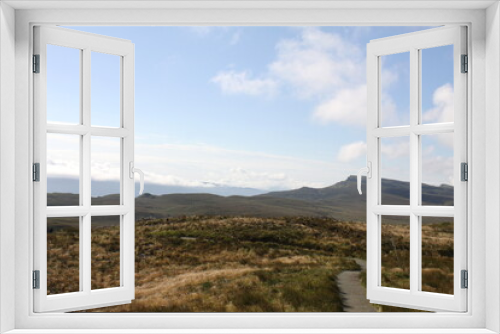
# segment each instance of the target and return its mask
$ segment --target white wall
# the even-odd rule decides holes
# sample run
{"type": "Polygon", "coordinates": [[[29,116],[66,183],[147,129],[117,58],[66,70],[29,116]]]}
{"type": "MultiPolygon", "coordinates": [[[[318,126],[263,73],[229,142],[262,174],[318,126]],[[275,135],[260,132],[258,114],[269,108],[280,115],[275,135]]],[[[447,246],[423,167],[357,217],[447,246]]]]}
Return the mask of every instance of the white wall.
{"type": "MultiPolygon", "coordinates": [[[[15,11],[9,6],[4,3],[0,3],[0,122],[0,254],[0,259],[4,259],[3,254],[14,254],[14,237],[15,207],[14,203],[15,195],[12,191],[14,187],[14,177],[15,155],[14,149],[15,107],[14,101],[15,93],[15,82],[14,78],[15,62],[15,11]]],[[[12,258],[6,261],[0,261],[0,303],[0,333],[14,328],[14,303],[15,299],[14,290],[15,283],[14,278],[14,262],[12,258]]]]}
{"type": "Polygon", "coordinates": [[[500,248],[498,242],[500,231],[500,174],[499,170],[500,162],[500,115],[500,65],[499,61],[500,51],[500,21],[499,4],[497,3],[487,8],[486,20],[486,120],[486,173],[488,181],[486,185],[486,216],[489,221],[486,225],[486,255],[496,258],[495,264],[486,266],[486,328],[500,333],[500,324],[499,320],[500,308],[499,302],[500,296],[500,287],[499,283],[500,271],[500,248]]]}
{"type": "MultiPolygon", "coordinates": [[[[483,10],[456,11],[452,10],[415,11],[407,12],[374,10],[364,11],[360,14],[356,11],[326,10],[317,11],[307,10],[294,11],[284,10],[267,12],[258,10],[239,12],[216,10],[209,12],[194,10],[167,10],[163,11],[125,10],[63,10],[41,11],[17,10],[17,38],[16,143],[20,149],[14,154],[17,162],[15,192],[8,190],[7,195],[16,196],[16,236],[17,244],[16,261],[17,281],[17,325],[27,327],[64,328],[89,326],[96,328],[106,328],[105,317],[93,318],[90,323],[87,318],[72,319],[57,316],[28,318],[26,310],[30,309],[31,290],[26,289],[32,269],[27,256],[29,249],[31,219],[30,214],[30,138],[29,71],[30,60],[29,39],[29,22],[60,22],[138,24],[145,22],[168,22],[174,24],[191,24],[199,22],[245,22],[258,24],[273,21],[277,16],[282,20],[277,22],[285,25],[294,22],[306,24],[313,22],[363,22],[367,23],[385,21],[397,23],[417,20],[421,22],[473,22],[474,50],[472,71],[477,92],[473,102],[475,115],[472,130],[475,137],[473,152],[480,158],[473,160],[477,170],[471,170],[474,180],[474,191],[471,195],[474,205],[472,234],[475,241],[473,253],[484,259],[484,235],[488,236],[488,249],[494,252],[486,253],[498,261],[494,266],[489,266],[487,276],[483,275],[484,260],[472,262],[471,279],[481,283],[471,296],[475,317],[473,327],[484,327],[485,294],[487,298],[488,327],[500,332],[500,324],[498,320],[500,289],[498,285],[500,274],[499,248],[500,198],[500,177],[498,167],[500,162],[499,109],[500,104],[499,91],[500,84],[499,67],[500,42],[498,5],[489,9],[486,28],[483,10]],[[490,179],[485,183],[484,151],[486,147],[484,132],[487,123],[489,132],[488,143],[494,150],[488,154],[488,170],[490,179]],[[488,57],[490,64],[484,67],[483,32],[485,27],[490,34],[488,47],[494,50],[488,57]],[[490,227],[486,234],[484,230],[485,184],[487,184],[490,227]],[[488,105],[485,109],[484,70],[488,72],[488,105]],[[488,112],[488,123],[484,119],[484,109],[488,112]],[[485,279],[488,285],[484,293],[485,279]]],[[[0,54],[0,93],[1,97],[0,116],[6,115],[7,124],[1,118],[0,183],[6,178],[6,183],[1,183],[0,199],[12,200],[12,197],[1,197],[5,188],[13,189],[10,159],[14,155],[8,144],[14,140],[3,140],[3,136],[9,138],[13,128],[9,126],[13,112],[8,112],[13,94],[13,79],[7,59],[12,53],[10,40],[6,49],[1,38],[2,50],[0,54]],[[2,53],[8,56],[2,59],[2,53]]],[[[228,328],[270,326],[257,318],[234,315],[224,318],[223,324],[218,317],[196,316],[185,317],[173,314],[168,316],[168,322],[159,317],[148,318],[148,326],[162,328],[167,324],[172,327],[191,326],[202,328],[221,326],[228,328]]],[[[326,316],[315,316],[313,320],[316,327],[328,328],[342,324],[361,328],[374,327],[396,327],[407,318],[401,316],[399,322],[389,321],[382,314],[375,317],[365,317],[365,322],[349,317],[331,319],[326,316]]],[[[12,312],[14,305],[12,297],[12,277],[11,275],[0,282],[1,303],[0,314],[5,320],[1,327],[2,331],[12,324],[12,312]]],[[[0,242],[0,256],[9,258],[12,254],[12,240],[3,240],[14,225],[9,212],[4,213],[3,209],[10,210],[10,206],[3,204],[1,209],[0,242]]],[[[420,325],[424,327],[444,324],[456,327],[470,325],[469,317],[440,316],[420,325]]],[[[275,327],[287,325],[302,328],[307,325],[303,316],[292,315],[294,317],[276,316],[275,327]]],[[[114,327],[131,328],[138,323],[136,318],[126,315],[115,318],[114,327]]],[[[0,263],[0,271],[14,273],[13,262],[0,263]]],[[[0,15],[0,21],[9,22],[2,17],[13,11],[3,6],[5,13],[0,15]]]]}

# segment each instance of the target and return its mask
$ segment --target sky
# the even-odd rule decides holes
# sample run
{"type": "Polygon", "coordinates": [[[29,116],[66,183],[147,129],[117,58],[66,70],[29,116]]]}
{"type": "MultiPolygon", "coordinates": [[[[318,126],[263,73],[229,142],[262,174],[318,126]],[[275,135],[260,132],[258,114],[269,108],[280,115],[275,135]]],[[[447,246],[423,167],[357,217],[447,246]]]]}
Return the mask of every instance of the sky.
{"type": "MultiPolygon", "coordinates": [[[[198,27],[69,27],[74,29],[131,40],[135,45],[135,166],[143,170],[149,183],[191,187],[206,187],[208,193],[214,185],[262,189],[266,191],[310,187],[325,187],[345,179],[366,165],[366,45],[371,40],[430,28],[428,27],[198,27]]],[[[49,122],[78,123],[79,89],[79,50],[50,46],[48,50],[47,108],[49,122]]],[[[453,49],[451,45],[422,51],[422,122],[427,123],[453,121],[453,49]]],[[[92,125],[119,126],[119,57],[92,52],[92,125]]],[[[382,126],[409,125],[409,57],[407,53],[382,57],[382,126]]],[[[452,135],[429,135],[422,139],[423,182],[433,184],[452,183],[452,135]]],[[[78,137],[69,135],[48,135],[48,174],[52,177],[78,177],[78,137]]],[[[96,137],[92,142],[92,179],[97,180],[119,180],[119,141],[96,137]]],[[[382,177],[409,180],[409,141],[408,137],[382,139],[382,177]]]]}

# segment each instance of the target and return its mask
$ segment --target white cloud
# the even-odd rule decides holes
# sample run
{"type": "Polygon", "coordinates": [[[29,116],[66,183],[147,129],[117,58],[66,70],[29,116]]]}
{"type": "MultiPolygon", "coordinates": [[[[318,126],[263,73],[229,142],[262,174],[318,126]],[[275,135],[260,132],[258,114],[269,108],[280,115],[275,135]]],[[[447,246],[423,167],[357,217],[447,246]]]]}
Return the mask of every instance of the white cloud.
{"type": "Polygon", "coordinates": [[[442,184],[446,184],[453,185],[453,168],[454,164],[452,156],[444,156],[437,151],[434,146],[429,146],[426,150],[422,152],[422,182],[424,183],[438,186],[442,184]]]}
{"type": "Polygon", "coordinates": [[[167,185],[202,186],[208,186],[212,184],[219,184],[228,186],[257,188],[266,190],[298,188],[303,186],[318,187],[328,186],[345,178],[345,166],[341,167],[333,162],[328,162],[255,152],[226,149],[221,147],[198,144],[183,145],[171,144],[137,144],[135,165],[146,173],[146,181],[167,185]]]}
{"type": "Polygon", "coordinates": [[[448,82],[435,90],[433,94],[433,103],[434,107],[427,111],[423,113],[422,117],[423,121],[427,123],[432,122],[453,122],[454,118],[454,91],[452,86],[448,82]]]}
{"type": "Polygon", "coordinates": [[[339,152],[338,156],[338,160],[342,162],[351,162],[362,156],[366,154],[366,151],[367,147],[366,143],[362,141],[358,141],[347,145],[342,146],[339,152]]]}
{"type": "MultiPolygon", "coordinates": [[[[433,103],[434,107],[430,109],[423,113],[422,118],[423,122],[428,123],[433,123],[454,122],[454,91],[452,85],[448,83],[439,87],[434,91],[433,96],[433,103]]],[[[444,135],[438,135],[440,142],[444,145],[448,147],[453,147],[453,136],[446,134],[444,135]]]]}
{"type": "MultiPolygon", "coordinates": [[[[234,150],[221,147],[202,144],[146,144],[136,143],[135,166],[145,172],[145,182],[164,185],[209,188],[215,185],[255,188],[265,190],[295,189],[305,186],[312,187],[323,187],[331,185],[345,178],[345,166],[330,162],[248,151],[234,150]]],[[[67,137],[50,135],[47,170],[49,177],[64,177],[77,178],[79,174],[79,143],[78,136],[67,137]]],[[[92,180],[118,181],[120,177],[119,146],[110,138],[92,138],[93,151],[91,164],[92,180]]],[[[158,138],[146,136],[143,140],[158,142],[158,138]]]]}
{"type": "Polygon", "coordinates": [[[299,187],[296,182],[285,173],[279,172],[269,172],[249,170],[239,167],[230,168],[225,175],[215,180],[216,184],[230,184],[237,187],[251,187],[259,189],[287,189],[291,184],[293,188],[299,187]]]}
{"type": "Polygon", "coordinates": [[[251,75],[247,72],[225,71],[217,74],[211,81],[219,85],[221,89],[224,93],[231,94],[265,95],[272,95],[276,89],[276,82],[268,78],[261,79],[255,78],[251,78],[251,75]]]}
{"type": "Polygon", "coordinates": [[[409,123],[409,109],[406,113],[406,117],[404,112],[397,114],[397,108],[396,104],[392,98],[392,97],[386,94],[382,93],[381,96],[381,122],[383,127],[406,125],[410,124],[409,123]]]}
{"type": "MultiPolygon", "coordinates": [[[[277,52],[276,59],[268,65],[268,71],[259,78],[252,78],[248,71],[230,71],[220,72],[211,81],[217,83],[223,92],[232,94],[263,95],[270,95],[277,92],[279,87],[282,92],[288,90],[298,99],[313,99],[318,103],[313,112],[313,119],[322,124],[335,123],[358,126],[365,126],[366,122],[367,105],[365,71],[366,66],[365,59],[360,48],[336,33],[327,33],[316,27],[301,28],[301,34],[296,38],[281,40],[276,47],[277,52]]],[[[385,92],[382,96],[382,105],[384,122],[384,126],[399,125],[405,122],[397,113],[395,101],[385,92]]],[[[399,80],[398,72],[391,68],[384,68],[382,75],[385,90],[399,80]]]]}
{"type": "Polygon", "coordinates": [[[381,146],[381,166],[380,171],[383,178],[406,181],[408,181],[410,174],[409,147],[409,142],[408,137],[395,137],[391,138],[383,138],[381,146]]]}
{"type": "MultiPolygon", "coordinates": [[[[222,91],[226,93],[255,95],[272,94],[278,91],[289,91],[296,98],[313,100],[318,103],[313,112],[313,119],[322,124],[335,123],[347,125],[362,126],[366,124],[367,103],[366,98],[366,62],[361,48],[347,39],[336,33],[327,33],[316,27],[301,28],[299,37],[281,40],[276,46],[276,58],[268,66],[268,70],[259,78],[251,78],[248,71],[237,72],[233,71],[220,72],[211,81],[220,85],[222,91]]],[[[382,103],[384,122],[385,126],[398,125],[408,121],[397,114],[395,102],[386,92],[382,97],[382,103]]],[[[385,90],[399,80],[398,71],[393,68],[384,68],[382,75],[385,90]]]]}
{"type": "Polygon", "coordinates": [[[364,60],[361,51],[357,46],[342,38],[339,34],[327,33],[316,27],[303,28],[299,38],[282,40],[276,45],[277,53],[276,60],[269,65],[269,71],[270,75],[291,86],[297,96],[301,98],[323,97],[328,96],[336,89],[350,86],[364,80],[365,73],[364,60]]]}
{"type": "MultiPolygon", "coordinates": [[[[333,122],[346,125],[365,126],[367,117],[367,88],[366,84],[362,84],[356,87],[338,90],[334,97],[319,104],[315,109],[313,113],[313,119],[323,124],[327,124],[333,122]]],[[[382,94],[382,114],[384,126],[402,125],[408,120],[402,120],[396,111],[396,105],[393,99],[388,94],[382,94]]],[[[398,76],[391,74],[387,74],[388,81],[396,82],[398,76]]],[[[392,73],[388,71],[385,73],[392,73]]]]}
{"type": "Polygon", "coordinates": [[[47,164],[46,168],[47,176],[52,177],[78,177],[80,169],[79,159],[79,136],[74,135],[56,134],[47,134],[47,164]]]}
{"type": "MultiPolygon", "coordinates": [[[[268,65],[268,72],[260,79],[251,78],[248,72],[236,72],[232,71],[220,73],[211,80],[219,84],[223,92],[230,93],[242,93],[250,95],[261,95],[266,92],[289,89],[298,98],[315,99],[318,103],[313,112],[313,119],[322,124],[335,123],[358,126],[365,126],[367,109],[365,71],[365,59],[359,47],[335,33],[327,33],[316,27],[302,28],[300,35],[296,38],[282,40],[276,45],[277,54],[275,60],[268,65]]],[[[391,124],[399,124],[394,101],[389,95],[383,93],[382,100],[384,123],[391,124]]],[[[385,90],[398,81],[398,72],[386,67],[382,73],[385,90]]]]}
{"type": "Polygon", "coordinates": [[[365,60],[359,47],[342,38],[339,34],[327,33],[315,27],[302,28],[298,38],[281,40],[276,46],[276,58],[268,66],[267,72],[263,73],[260,79],[250,78],[248,71],[237,72],[231,71],[222,72],[215,76],[212,81],[219,84],[223,92],[245,93],[251,95],[260,95],[267,89],[273,92],[279,87],[290,90],[293,95],[299,98],[305,98],[324,99],[330,97],[339,89],[357,88],[360,84],[364,83],[365,73],[365,60]]]}
{"type": "Polygon", "coordinates": [[[381,154],[392,160],[398,159],[404,157],[408,157],[410,148],[409,145],[409,141],[407,137],[405,139],[403,136],[403,139],[396,142],[391,137],[391,143],[387,144],[387,143],[382,142],[381,149],[381,154]]]}
{"type": "Polygon", "coordinates": [[[149,171],[145,171],[145,182],[149,183],[166,185],[171,186],[194,187],[205,187],[209,188],[213,185],[196,180],[193,180],[174,175],[166,174],[162,174],[156,173],[149,171]]]}
{"type": "Polygon", "coordinates": [[[366,123],[367,108],[366,110],[366,85],[359,85],[361,86],[351,89],[342,89],[331,99],[324,102],[317,106],[313,114],[313,119],[314,119],[324,124],[332,122],[348,125],[357,125],[364,126],[366,123]]]}
{"type": "MultiPolygon", "coordinates": [[[[47,140],[48,147],[47,154],[47,177],[65,177],[78,178],[80,174],[79,140],[78,136],[49,134],[47,140]]],[[[120,142],[119,138],[93,137],[91,143],[91,176],[92,180],[112,181],[116,181],[120,180],[120,142]]]]}
{"type": "Polygon", "coordinates": [[[116,181],[120,180],[120,148],[121,146],[119,138],[95,137],[91,137],[91,177],[93,180],[108,181],[112,180],[116,181]]]}
{"type": "Polygon", "coordinates": [[[59,154],[55,153],[60,157],[53,157],[47,160],[47,176],[52,177],[79,177],[79,167],[78,160],[68,156],[64,157],[63,158],[64,154],[59,154]]]}
{"type": "Polygon", "coordinates": [[[453,148],[454,146],[454,138],[453,134],[449,133],[445,134],[439,134],[435,136],[437,136],[440,143],[449,148],[453,148]]]}

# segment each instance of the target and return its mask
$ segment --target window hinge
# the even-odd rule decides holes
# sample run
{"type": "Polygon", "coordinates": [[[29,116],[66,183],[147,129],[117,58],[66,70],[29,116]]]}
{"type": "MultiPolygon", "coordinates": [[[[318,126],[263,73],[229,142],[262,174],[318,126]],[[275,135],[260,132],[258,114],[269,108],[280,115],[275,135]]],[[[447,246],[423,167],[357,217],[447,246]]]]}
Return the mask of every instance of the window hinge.
{"type": "Polygon", "coordinates": [[[461,163],[461,181],[468,181],[468,164],[466,163],[461,163]]]}
{"type": "Polygon", "coordinates": [[[38,54],[34,54],[33,57],[33,73],[40,73],[40,55],[38,54]]]}
{"type": "Polygon", "coordinates": [[[462,54],[461,57],[461,73],[468,73],[468,55],[462,54]]]}
{"type": "Polygon", "coordinates": [[[33,289],[40,289],[40,271],[38,270],[34,270],[33,272],[32,281],[33,281],[32,285],[33,289]]]}
{"type": "Polygon", "coordinates": [[[463,289],[467,289],[468,287],[468,271],[466,270],[461,270],[461,288],[463,289]]]}
{"type": "Polygon", "coordinates": [[[33,166],[33,181],[35,182],[39,182],[40,180],[40,164],[38,163],[34,163],[33,166]]]}

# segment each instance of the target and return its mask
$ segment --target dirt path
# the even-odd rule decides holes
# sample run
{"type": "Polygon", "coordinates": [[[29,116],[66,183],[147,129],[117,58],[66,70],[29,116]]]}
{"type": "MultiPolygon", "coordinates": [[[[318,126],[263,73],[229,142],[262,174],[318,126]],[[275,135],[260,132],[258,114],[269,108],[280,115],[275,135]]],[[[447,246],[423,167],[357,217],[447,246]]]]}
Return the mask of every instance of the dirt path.
{"type": "MultiPolygon", "coordinates": [[[[343,271],[338,276],[338,285],[344,300],[345,307],[344,312],[376,312],[376,310],[369,302],[366,298],[366,289],[361,283],[359,276],[360,271],[343,271]]],[[[366,270],[366,260],[356,259],[355,260],[361,268],[361,270],[366,270]]]]}

